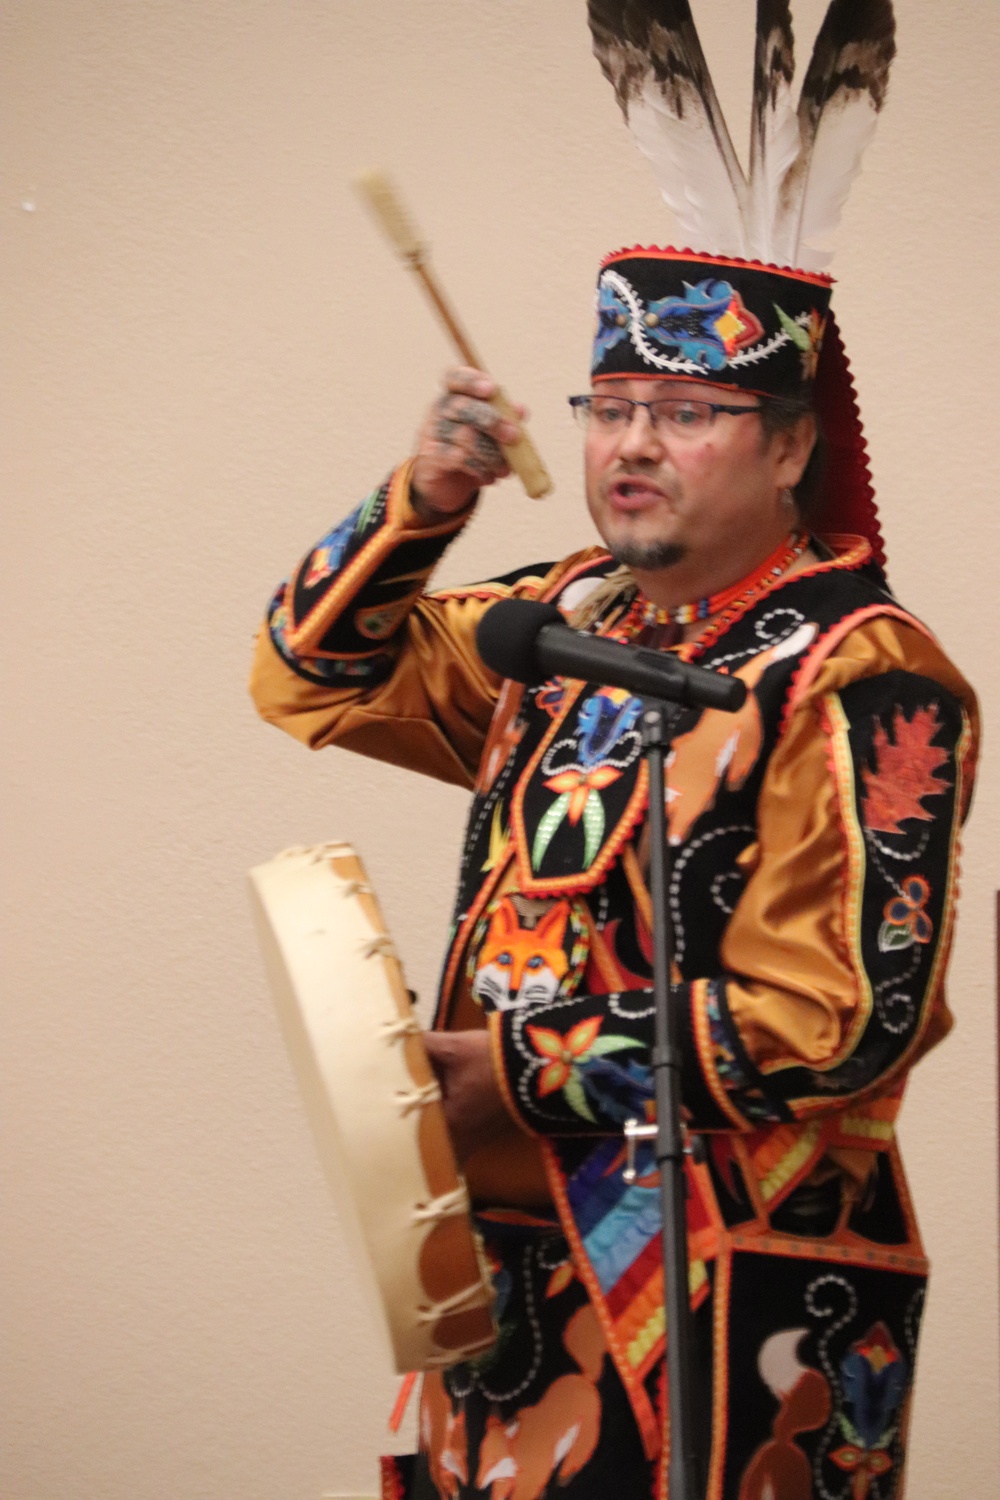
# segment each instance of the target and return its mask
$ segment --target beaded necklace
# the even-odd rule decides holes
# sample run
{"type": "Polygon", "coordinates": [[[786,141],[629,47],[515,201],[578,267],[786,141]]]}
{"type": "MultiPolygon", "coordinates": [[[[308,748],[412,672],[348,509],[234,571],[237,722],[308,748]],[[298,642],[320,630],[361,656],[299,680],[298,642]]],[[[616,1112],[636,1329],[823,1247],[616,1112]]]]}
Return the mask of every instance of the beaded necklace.
{"type": "Polygon", "coordinates": [[[643,628],[670,625],[684,625],[716,616],[727,611],[748,605],[778,579],[806,549],[809,543],[809,534],[793,532],[753,572],[722,591],[694,602],[673,606],[659,606],[638,593],[614,634],[623,633],[627,638],[643,628]]]}

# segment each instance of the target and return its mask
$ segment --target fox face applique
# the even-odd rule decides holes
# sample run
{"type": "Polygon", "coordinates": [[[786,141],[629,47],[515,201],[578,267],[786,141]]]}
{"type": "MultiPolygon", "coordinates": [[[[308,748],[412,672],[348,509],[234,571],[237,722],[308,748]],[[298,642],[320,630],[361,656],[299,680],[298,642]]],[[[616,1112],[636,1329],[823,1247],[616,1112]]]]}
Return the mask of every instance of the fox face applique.
{"type": "Polygon", "coordinates": [[[567,898],[547,906],[539,917],[534,915],[544,903],[522,900],[520,911],[515,898],[506,895],[488,911],[485,924],[474,940],[470,962],[471,994],[486,1010],[505,1010],[532,1003],[550,1001],[577,979],[587,955],[586,927],[567,898]]]}

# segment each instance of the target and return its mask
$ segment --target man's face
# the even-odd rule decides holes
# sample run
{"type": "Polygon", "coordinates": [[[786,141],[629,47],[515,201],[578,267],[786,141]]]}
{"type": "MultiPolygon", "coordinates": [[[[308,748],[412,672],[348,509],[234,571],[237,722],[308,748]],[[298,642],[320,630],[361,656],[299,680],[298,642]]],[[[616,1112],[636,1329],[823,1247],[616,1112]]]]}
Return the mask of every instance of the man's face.
{"type": "MultiPolygon", "coordinates": [[[[589,426],[585,438],[585,470],[588,507],[598,531],[615,558],[647,573],[672,566],[683,559],[724,558],[728,550],[740,556],[756,533],[766,542],[761,555],[767,555],[775,529],[787,531],[792,516],[781,505],[782,490],[797,482],[811,443],[789,463],[788,443],[764,440],[759,416],[718,413],[713,424],[695,436],[674,432],[663,422],[654,430],[647,411],[637,408],[628,427],[611,433],[589,426]]],[[[596,394],[625,396],[646,402],[666,398],[710,400],[733,406],[758,406],[760,400],[751,394],[693,382],[628,380],[600,381],[596,394]]]]}

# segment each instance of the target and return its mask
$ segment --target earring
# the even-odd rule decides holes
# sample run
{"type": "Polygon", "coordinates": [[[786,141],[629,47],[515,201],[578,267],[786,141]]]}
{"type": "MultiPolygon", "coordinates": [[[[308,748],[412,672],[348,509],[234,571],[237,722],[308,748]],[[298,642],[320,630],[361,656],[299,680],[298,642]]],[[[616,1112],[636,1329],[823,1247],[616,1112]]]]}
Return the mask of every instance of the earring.
{"type": "Polygon", "coordinates": [[[781,503],[788,511],[795,511],[797,507],[795,496],[791,489],[786,487],[782,492],[780,497],[781,503]]]}

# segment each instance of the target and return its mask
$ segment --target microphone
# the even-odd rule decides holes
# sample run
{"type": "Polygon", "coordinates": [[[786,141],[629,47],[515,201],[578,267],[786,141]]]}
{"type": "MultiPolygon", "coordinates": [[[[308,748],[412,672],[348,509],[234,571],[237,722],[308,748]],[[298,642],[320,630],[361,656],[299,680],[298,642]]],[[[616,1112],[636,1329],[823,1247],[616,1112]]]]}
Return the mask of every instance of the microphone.
{"type": "Polygon", "coordinates": [[[502,676],[533,685],[555,675],[622,688],[638,696],[669,701],[686,706],[736,712],[746,700],[747,688],[740,679],[682,662],[670,653],[627,645],[569,628],[555,604],[513,599],[500,601],[487,610],[476,629],[477,650],[486,665],[502,676]]]}

